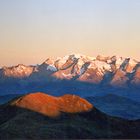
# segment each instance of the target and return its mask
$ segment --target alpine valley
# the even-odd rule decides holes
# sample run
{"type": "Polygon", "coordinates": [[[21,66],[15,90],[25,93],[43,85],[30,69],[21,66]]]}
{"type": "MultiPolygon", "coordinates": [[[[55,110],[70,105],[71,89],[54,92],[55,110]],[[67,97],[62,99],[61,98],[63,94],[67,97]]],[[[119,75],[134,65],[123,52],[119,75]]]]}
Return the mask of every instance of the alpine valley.
{"type": "Polygon", "coordinates": [[[54,59],[49,58],[41,64],[26,66],[22,64],[10,67],[2,67],[0,70],[0,139],[54,139],[58,138],[62,139],[71,138],[75,139],[88,138],[140,138],[140,66],[140,62],[134,59],[117,56],[104,56],[98,55],[97,57],[93,57],[79,54],[72,54],[61,58],[61,57],[54,59]]]}

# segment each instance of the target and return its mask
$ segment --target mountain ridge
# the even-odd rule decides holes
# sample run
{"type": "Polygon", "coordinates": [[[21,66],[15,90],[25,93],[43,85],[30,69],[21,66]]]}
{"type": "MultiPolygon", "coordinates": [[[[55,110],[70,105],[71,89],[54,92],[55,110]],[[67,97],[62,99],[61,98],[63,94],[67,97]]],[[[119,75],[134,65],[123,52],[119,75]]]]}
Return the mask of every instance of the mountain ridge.
{"type": "Polygon", "coordinates": [[[138,86],[140,85],[140,63],[134,59],[130,58],[125,58],[117,56],[107,56],[107,57],[99,55],[96,57],[91,57],[84,55],[76,54],[72,54],[59,58],[61,57],[54,59],[49,58],[41,64],[36,66],[26,66],[22,64],[16,66],[8,67],[3,67],[0,71],[0,81],[1,79],[10,78],[14,78],[21,79],[28,78],[31,80],[35,80],[35,77],[44,76],[49,79],[60,80],[64,79],[69,80],[76,79],[74,80],[97,84],[104,83],[112,86],[119,87],[125,87],[129,85],[133,85],[138,86]],[[110,77],[110,80],[108,80],[108,83],[104,82],[105,77],[110,77]]]}

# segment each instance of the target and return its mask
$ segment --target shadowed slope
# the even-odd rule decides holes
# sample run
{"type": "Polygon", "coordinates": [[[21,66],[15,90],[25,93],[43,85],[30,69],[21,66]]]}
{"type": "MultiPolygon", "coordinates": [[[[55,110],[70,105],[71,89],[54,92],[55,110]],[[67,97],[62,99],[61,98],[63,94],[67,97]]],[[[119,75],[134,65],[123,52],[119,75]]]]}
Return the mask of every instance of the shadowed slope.
{"type": "Polygon", "coordinates": [[[89,102],[83,99],[78,96],[74,95],[66,94],[64,96],[58,97],[54,97],[43,93],[37,92],[39,93],[34,93],[28,94],[17,99],[11,103],[12,106],[16,106],[19,107],[24,108],[35,111],[48,116],[53,117],[59,116],[62,113],[60,112],[70,113],[74,113],[85,112],[90,111],[93,107],[89,102]]]}
{"type": "Polygon", "coordinates": [[[94,104],[94,106],[103,112],[105,112],[107,114],[114,116],[121,117],[126,119],[133,120],[140,119],[140,112],[139,107],[140,109],[140,103],[139,103],[128,98],[116,95],[110,94],[103,96],[93,97],[91,96],[86,98],[90,103],[94,104]]]}

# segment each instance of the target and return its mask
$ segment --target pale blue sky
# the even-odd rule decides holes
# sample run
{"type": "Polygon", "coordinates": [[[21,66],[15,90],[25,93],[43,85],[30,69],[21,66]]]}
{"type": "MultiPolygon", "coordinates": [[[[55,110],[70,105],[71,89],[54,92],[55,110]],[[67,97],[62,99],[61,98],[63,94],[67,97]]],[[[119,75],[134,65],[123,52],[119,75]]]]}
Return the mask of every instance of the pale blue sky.
{"type": "Polygon", "coordinates": [[[140,60],[139,52],[140,46],[140,0],[0,0],[0,66],[7,65],[14,65],[19,63],[30,64],[40,63],[48,57],[52,57],[63,56],[72,53],[80,53],[92,56],[96,56],[97,54],[108,55],[113,55],[130,56],[140,60]]]}

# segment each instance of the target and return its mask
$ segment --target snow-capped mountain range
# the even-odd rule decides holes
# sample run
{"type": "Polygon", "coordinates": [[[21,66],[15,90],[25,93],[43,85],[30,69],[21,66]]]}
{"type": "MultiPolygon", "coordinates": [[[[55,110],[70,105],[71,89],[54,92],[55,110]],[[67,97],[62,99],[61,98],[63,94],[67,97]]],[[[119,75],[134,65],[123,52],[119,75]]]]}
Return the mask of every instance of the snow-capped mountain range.
{"type": "Polygon", "coordinates": [[[106,57],[99,55],[96,57],[91,57],[84,55],[76,54],[72,54],[61,58],[61,57],[54,59],[48,58],[46,61],[39,65],[35,66],[26,66],[22,64],[20,64],[16,66],[8,67],[4,67],[0,69],[0,81],[1,81],[6,78],[11,78],[22,79],[29,78],[35,81],[37,80],[41,80],[42,77],[47,79],[50,80],[60,80],[64,79],[69,80],[74,80],[91,83],[97,84],[102,83],[114,86],[123,87],[131,84],[136,86],[140,85],[140,63],[134,59],[130,58],[125,58],[117,56],[110,56],[106,57]]]}

